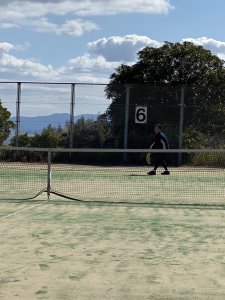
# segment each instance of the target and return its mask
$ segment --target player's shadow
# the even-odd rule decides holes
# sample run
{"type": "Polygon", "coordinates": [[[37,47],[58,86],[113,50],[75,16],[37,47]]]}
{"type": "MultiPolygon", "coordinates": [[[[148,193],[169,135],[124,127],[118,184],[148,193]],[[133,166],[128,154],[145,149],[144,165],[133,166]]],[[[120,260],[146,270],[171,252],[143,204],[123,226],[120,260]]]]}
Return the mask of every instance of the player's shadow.
{"type": "Polygon", "coordinates": [[[127,176],[132,177],[151,177],[149,175],[145,174],[130,174],[127,176]]]}

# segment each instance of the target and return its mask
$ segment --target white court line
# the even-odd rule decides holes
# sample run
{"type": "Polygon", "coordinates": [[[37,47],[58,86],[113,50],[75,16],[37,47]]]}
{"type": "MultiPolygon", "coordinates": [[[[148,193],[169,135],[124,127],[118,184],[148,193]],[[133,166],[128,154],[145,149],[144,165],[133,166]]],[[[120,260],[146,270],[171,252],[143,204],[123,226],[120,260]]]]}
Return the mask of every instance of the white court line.
{"type": "Polygon", "coordinates": [[[2,217],[0,217],[0,220],[3,220],[16,215],[28,210],[41,205],[44,203],[39,203],[34,205],[33,205],[20,210],[15,212],[2,217]]]}

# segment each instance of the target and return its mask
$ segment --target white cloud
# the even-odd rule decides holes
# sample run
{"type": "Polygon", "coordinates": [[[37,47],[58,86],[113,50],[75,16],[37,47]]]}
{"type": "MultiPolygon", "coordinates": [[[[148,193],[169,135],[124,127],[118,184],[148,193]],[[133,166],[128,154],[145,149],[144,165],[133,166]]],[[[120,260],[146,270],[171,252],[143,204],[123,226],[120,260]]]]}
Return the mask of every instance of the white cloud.
{"type": "Polygon", "coordinates": [[[7,53],[15,47],[11,44],[6,42],[2,42],[1,44],[0,42],[0,54],[4,52],[7,53]]]}
{"type": "Polygon", "coordinates": [[[6,29],[17,28],[21,27],[17,24],[8,22],[4,22],[0,23],[0,29],[6,29]]]}
{"type": "Polygon", "coordinates": [[[90,72],[98,69],[102,71],[112,70],[118,66],[119,64],[119,62],[111,62],[107,61],[104,57],[100,56],[96,57],[92,57],[88,54],[85,54],[87,55],[77,57],[70,60],[69,61],[69,68],[72,70],[76,70],[84,72],[90,72]]]}
{"type": "Polygon", "coordinates": [[[28,0],[19,0],[21,1],[11,0],[7,1],[5,0],[1,0],[0,5],[1,8],[0,13],[0,19],[5,19],[9,20],[16,19],[21,19],[33,17],[41,17],[45,16],[49,14],[56,15],[64,15],[72,13],[78,16],[108,15],[122,13],[134,13],[157,14],[168,14],[174,7],[170,4],[170,0],[126,0],[107,0],[107,5],[105,0],[67,0],[63,1],[59,0],[47,0],[49,1],[35,0],[30,1],[28,0]]]}
{"type": "Polygon", "coordinates": [[[8,43],[0,43],[0,74],[5,75],[3,74],[8,74],[5,76],[8,76],[12,78],[25,78],[36,78],[36,80],[41,79],[47,79],[54,76],[55,75],[57,75],[55,71],[51,65],[46,66],[33,60],[29,59],[24,59],[18,58],[8,53],[12,50],[16,49],[16,46],[13,45],[8,43]]]}
{"type": "Polygon", "coordinates": [[[20,52],[24,52],[28,49],[30,48],[31,44],[30,43],[26,41],[27,42],[25,42],[22,44],[18,44],[14,46],[13,50],[20,52]]]}
{"type": "Polygon", "coordinates": [[[45,17],[40,18],[31,19],[23,20],[17,20],[17,24],[13,23],[4,23],[0,24],[0,29],[6,29],[13,28],[26,27],[38,32],[49,33],[54,33],[58,35],[64,34],[72,36],[81,36],[86,32],[88,32],[99,29],[98,25],[90,21],[86,21],[81,19],[67,20],[65,23],[61,24],[57,24],[49,21],[49,19],[45,17]]]}
{"type": "Polygon", "coordinates": [[[139,36],[132,34],[134,35],[118,36],[114,36],[107,38],[103,38],[88,44],[88,48],[90,52],[98,55],[102,55],[104,57],[109,61],[135,61],[137,56],[137,52],[141,49],[147,46],[155,47],[159,47],[162,45],[160,42],[153,40],[146,36],[139,36]]]}
{"type": "Polygon", "coordinates": [[[108,62],[105,58],[101,56],[93,57],[89,54],[85,54],[85,55],[77,57],[70,59],[66,65],[58,69],[58,76],[64,80],[69,82],[73,81],[77,82],[100,83],[107,83],[109,76],[120,63],[118,62],[108,62]]]}
{"type": "Polygon", "coordinates": [[[120,63],[112,63],[108,62],[102,57],[96,57],[94,58],[89,55],[86,55],[74,58],[68,61],[66,65],[59,68],[54,68],[53,66],[41,64],[41,63],[29,58],[25,59],[19,58],[9,53],[16,50],[19,51],[18,47],[23,45],[17,45],[15,46],[9,43],[0,43],[0,76],[1,80],[6,80],[13,81],[11,80],[28,81],[51,81],[58,82],[56,81],[67,82],[80,82],[103,83],[107,83],[109,75],[113,70],[120,63]]]}
{"type": "Polygon", "coordinates": [[[35,29],[39,32],[46,32],[58,34],[58,35],[65,34],[72,36],[80,36],[84,34],[86,32],[99,29],[99,28],[95,23],[88,21],[80,20],[82,19],[70,20],[66,21],[65,23],[60,25],[55,23],[50,22],[47,18],[42,18],[28,22],[27,23],[27,24],[35,29]]]}
{"type": "Polygon", "coordinates": [[[225,52],[223,53],[218,53],[217,56],[221,59],[225,61],[225,52]]]}
{"type": "Polygon", "coordinates": [[[173,8],[169,0],[89,0],[67,0],[63,1],[59,0],[31,0],[33,1],[27,0],[0,0],[0,29],[7,29],[24,27],[41,32],[50,32],[58,34],[65,34],[73,36],[80,36],[85,33],[99,28],[96,24],[90,21],[81,19],[78,17],[109,15],[124,13],[164,14],[168,14],[173,8]],[[52,16],[60,16],[69,17],[70,19],[61,24],[57,24],[49,21],[52,16]],[[70,18],[73,14],[74,18],[70,18]]]}
{"type": "Polygon", "coordinates": [[[90,31],[99,29],[98,25],[95,24],[95,23],[88,21],[84,21],[80,19],[75,19],[77,20],[70,20],[65,22],[59,30],[59,34],[63,34],[64,33],[68,35],[75,36],[79,36],[83,35],[84,32],[88,32],[90,31]]]}
{"type": "Polygon", "coordinates": [[[202,37],[198,38],[186,38],[181,41],[183,42],[188,41],[186,42],[191,42],[196,45],[202,46],[207,49],[211,51],[214,54],[218,56],[223,59],[225,59],[225,42],[220,41],[210,38],[205,37],[202,37]]]}

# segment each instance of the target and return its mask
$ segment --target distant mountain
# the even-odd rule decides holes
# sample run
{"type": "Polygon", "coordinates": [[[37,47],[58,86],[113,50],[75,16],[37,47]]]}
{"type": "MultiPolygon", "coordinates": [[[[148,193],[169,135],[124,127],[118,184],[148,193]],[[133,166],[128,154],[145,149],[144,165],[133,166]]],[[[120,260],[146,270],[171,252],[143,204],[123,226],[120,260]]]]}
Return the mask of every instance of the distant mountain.
{"type": "MultiPolygon", "coordinates": [[[[20,121],[20,132],[23,133],[27,132],[29,134],[40,133],[45,128],[49,125],[53,126],[54,127],[62,126],[64,129],[66,122],[69,122],[70,118],[69,114],[53,114],[51,115],[44,116],[30,117],[25,117],[21,116],[20,121]]],[[[97,115],[93,114],[82,114],[84,115],[79,115],[74,117],[75,122],[79,120],[80,118],[84,117],[85,120],[93,120],[93,121],[97,120],[97,115]]],[[[16,121],[16,117],[12,117],[11,119],[14,123],[16,121]]]]}

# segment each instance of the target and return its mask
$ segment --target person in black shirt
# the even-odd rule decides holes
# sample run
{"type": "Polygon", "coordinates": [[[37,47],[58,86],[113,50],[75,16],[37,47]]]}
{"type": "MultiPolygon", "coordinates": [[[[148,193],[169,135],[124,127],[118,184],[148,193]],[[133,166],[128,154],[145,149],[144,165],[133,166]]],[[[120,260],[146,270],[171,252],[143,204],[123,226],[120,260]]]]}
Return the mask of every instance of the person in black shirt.
{"type": "MultiPolygon", "coordinates": [[[[158,124],[154,126],[155,135],[156,133],[155,138],[151,146],[150,145],[150,149],[169,149],[169,144],[168,140],[166,136],[162,131],[162,128],[160,124],[158,124]]],[[[147,174],[150,175],[156,175],[156,172],[159,166],[161,166],[166,170],[162,173],[160,174],[165,175],[170,175],[170,173],[168,169],[167,164],[165,160],[165,154],[163,153],[153,153],[152,155],[152,159],[155,165],[154,169],[147,174]]]]}

